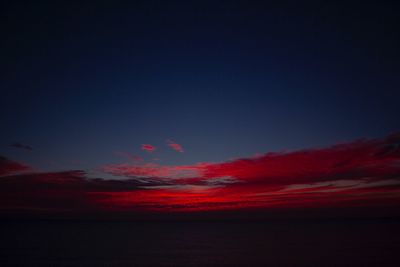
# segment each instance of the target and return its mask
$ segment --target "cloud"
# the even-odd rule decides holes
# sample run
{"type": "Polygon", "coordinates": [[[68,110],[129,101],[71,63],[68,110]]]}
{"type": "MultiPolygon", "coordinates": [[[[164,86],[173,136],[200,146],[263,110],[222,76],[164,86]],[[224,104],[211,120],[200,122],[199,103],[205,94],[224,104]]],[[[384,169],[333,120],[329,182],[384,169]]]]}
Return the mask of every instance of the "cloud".
{"type": "MultiPolygon", "coordinates": [[[[205,190],[199,195],[193,196],[193,191],[187,190],[181,190],[179,196],[173,194],[178,202],[183,205],[172,205],[178,210],[196,210],[215,209],[219,210],[245,208],[255,208],[266,209],[276,207],[322,207],[329,204],[339,206],[343,204],[350,205],[369,205],[388,204],[389,198],[394,204],[400,197],[400,152],[398,144],[400,139],[400,135],[393,135],[383,139],[364,139],[325,148],[311,149],[281,153],[268,153],[254,157],[239,159],[221,163],[198,163],[193,165],[169,166],[154,164],[146,164],[141,166],[119,165],[110,165],[103,168],[104,172],[127,177],[140,177],[143,181],[147,180],[152,181],[159,179],[168,182],[168,187],[160,187],[156,190],[170,191],[174,188],[188,189],[192,186],[203,186],[205,190]],[[192,197],[197,199],[194,203],[192,197]]],[[[156,194],[155,190],[149,190],[148,195],[156,194]]],[[[168,203],[159,204],[159,208],[168,203]]]]}
{"type": "Polygon", "coordinates": [[[219,163],[201,163],[173,166],[151,163],[117,164],[102,166],[101,171],[118,176],[114,179],[88,178],[85,171],[73,170],[64,172],[42,173],[29,172],[29,167],[0,157],[0,168],[2,175],[0,179],[0,210],[40,210],[48,212],[116,212],[127,214],[138,212],[154,212],[162,214],[178,212],[235,211],[252,211],[263,212],[277,210],[329,209],[360,208],[381,210],[382,207],[396,212],[400,198],[400,154],[399,147],[400,135],[393,135],[383,139],[365,139],[324,148],[312,149],[281,153],[271,153],[219,163]]]}
{"type": "Polygon", "coordinates": [[[4,157],[0,156],[0,176],[5,175],[17,173],[26,171],[31,170],[31,167],[8,159],[4,157]]]}
{"type": "Polygon", "coordinates": [[[169,166],[164,166],[159,164],[153,163],[146,163],[140,165],[120,164],[106,165],[102,167],[102,171],[115,175],[120,176],[131,177],[152,178],[154,177],[171,179],[188,178],[192,178],[197,177],[201,175],[199,171],[201,170],[202,164],[195,165],[169,166]]]}
{"type": "Polygon", "coordinates": [[[141,147],[141,149],[151,153],[152,151],[153,153],[156,149],[155,147],[149,144],[142,144],[141,147]]]}
{"type": "Polygon", "coordinates": [[[167,145],[171,148],[177,151],[182,153],[184,152],[183,147],[179,144],[171,140],[167,140],[167,145]]]}
{"type": "Polygon", "coordinates": [[[380,179],[383,177],[395,176],[399,174],[400,162],[400,149],[391,149],[393,143],[390,138],[383,140],[361,140],[345,144],[336,145],[326,148],[304,150],[286,153],[269,153],[253,158],[241,159],[219,164],[208,164],[203,171],[203,175],[207,178],[229,176],[245,181],[261,183],[268,185],[285,185],[297,183],[307,183],[346,179],[358,179],[366,177],[376,177],[380,179]]]}
{"type": "Polygon", "coordinates": [[[33,149],[31,146],[27,145],[26,145],[19,143],[15,142],[17,143],[14,143],[10,144],[10,146],[15,148],[22,149],[30,151],[34,150],[33,149]]]}
{"type": "MultiPolygon", "coordinates": [[[[103,195],[108,194],[129,192],[131,194],[138,191],[145,191],[146,189],[139,187],[144,184],[134,179],[116,180],[111,179],[91,178],[87,177],[86,172],[81,170],[70,170],[72,171],[40,173],[27,173],[15,175],[2,176],[0,180],[0,211],[32,211],[39,210],[43,212],[70,212],[95,211],[93,212],[112,210],[117,210],[119,206],[109,207],[101,204],[104,202],[103,195]]],[[[146,185],[159,186],[165,185],[164,183],[157,181],[150,183],[147,180],[146,185]]],[[[139,202],[136,207],[131,207],[131,211],[140,208],[139,202]]]]}
{"type": "Polygon", "coordinates": [[[336,192],[349,190],[353,189],[368,188],[378,187],[395,186],[400,186],[400,179],[393,179],[379,180],[377,181],[373,179],[365,178],[364,179],[350,180],[341,180],[325,182],[319,182],[308,184],[297,184],[289,185],[280,192],[291,192],[306,193],[311,191],[314,192],[336,192]]]}
{"type": "Polygon", "coordinates": [[[127,152],[119,151],[114,152],[115,155],[126,158],[127,159],[130,161],[135,162],[139,162],[143,160],[140,156],[136,155],[133,155],[127,152]]]}

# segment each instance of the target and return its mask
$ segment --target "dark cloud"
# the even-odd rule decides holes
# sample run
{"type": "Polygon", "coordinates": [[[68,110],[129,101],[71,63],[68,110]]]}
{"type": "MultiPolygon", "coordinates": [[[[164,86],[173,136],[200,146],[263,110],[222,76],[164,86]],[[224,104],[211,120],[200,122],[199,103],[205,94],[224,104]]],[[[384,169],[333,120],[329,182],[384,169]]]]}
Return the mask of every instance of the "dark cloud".
{"type": "Polygon", "coordinates": [[[16,148],[25,150],[29,151],[33,151],[33,148],[31,146],[27,145],[26,145],[19,143],[15,142],[17,143],[14,143],[10,144],[10,146],[16,148]]]}
{"type": "MultiPolygon", "coordinates": [[[[88,178],[85,172],[80,170],[70,170],[72,171],[41,173],[30,173],[15,175],[2,176],[0,179],[0,210],[36,210],[61,212],[65,211],[72,212],[106,210],[105,206],[101,205],[104,194],[129,192],[131,193],[140,190],[147,190],[139,187],[143,184],[139,181],[134,179],[118,180],[109,180],[98,178],[88,178]]],[[[145,183],[148,185],[160,185],[160,183],[145,183]]],[[[136,208],[132,206],[132,211],[136,208]]]]}
{"type": "Polygon", "coordinates": [[[5,175],[16,173],[24,171],[27,171],[31,169],[29,166],[10,160],[4,157],[0,156],[0,176],[5,175]]]}

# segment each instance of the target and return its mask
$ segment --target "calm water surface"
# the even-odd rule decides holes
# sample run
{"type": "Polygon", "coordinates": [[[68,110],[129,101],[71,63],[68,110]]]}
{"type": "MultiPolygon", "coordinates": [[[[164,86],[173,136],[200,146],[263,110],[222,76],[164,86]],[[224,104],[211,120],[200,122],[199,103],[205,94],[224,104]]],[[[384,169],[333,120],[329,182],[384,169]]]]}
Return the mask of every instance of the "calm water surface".
{"type": "Polygon", "coordinates": [[[208,266],[400,266],[400,238],[399,222],[391,221],[279,222],[142,222],[35,222],[1,222],[0,239],[0,266],[208,266]]]}

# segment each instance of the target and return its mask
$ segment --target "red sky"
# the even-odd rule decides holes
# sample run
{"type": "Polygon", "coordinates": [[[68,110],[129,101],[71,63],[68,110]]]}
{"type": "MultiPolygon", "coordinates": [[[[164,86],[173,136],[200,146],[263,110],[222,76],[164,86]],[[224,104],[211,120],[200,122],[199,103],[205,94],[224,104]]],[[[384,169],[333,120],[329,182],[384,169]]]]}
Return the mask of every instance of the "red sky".
{"type": "MultiPolygon", "coordinates": [[[[382,139],[364,139],[323,148],[303,150],[283,153],[268,153],[249,158],[237,159],[221,163],[207,162],[190,165],[170,166],[135,159],[123,164],[107,164],[99,167],[101,171],[115,176],[116,179],[91,178],[87,171],[75,170],[48,173],[36,171],[31,167],[4,157],[0,157],[0,212],[60,213],[103,212],[115,212],[129,214],[148,212],[157,213],[171,213],[209,211],[246,211],[267,212],[273,210],[297,211],[304,209],[327,210],[331,209],[386,208],[396,213],[400,197],[400,136],[396,134],[382,139]]],[[[184,152],[177,143],[169,141],[168,145],[179,152],[184,152]]]]}

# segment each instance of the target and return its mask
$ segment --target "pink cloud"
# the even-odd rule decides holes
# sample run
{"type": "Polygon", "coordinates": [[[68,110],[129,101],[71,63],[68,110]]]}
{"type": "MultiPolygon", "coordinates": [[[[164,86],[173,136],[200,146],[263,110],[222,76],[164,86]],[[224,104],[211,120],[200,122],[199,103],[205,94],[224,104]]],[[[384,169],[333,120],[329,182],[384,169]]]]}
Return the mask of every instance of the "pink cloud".
{"type": "Polygon", "coordinates": [[[173,149],[177,151],[182,153],[184,152],[183,147],[179,144],[171,140],[167,140],[167,145],[173,149]]]}
{"type": "Polygon", "coordinates": [[[149,144],[142,144],[141,147],[141,149],[151,153],[155,151],[156,149],[155,147],[149,144]]]}

